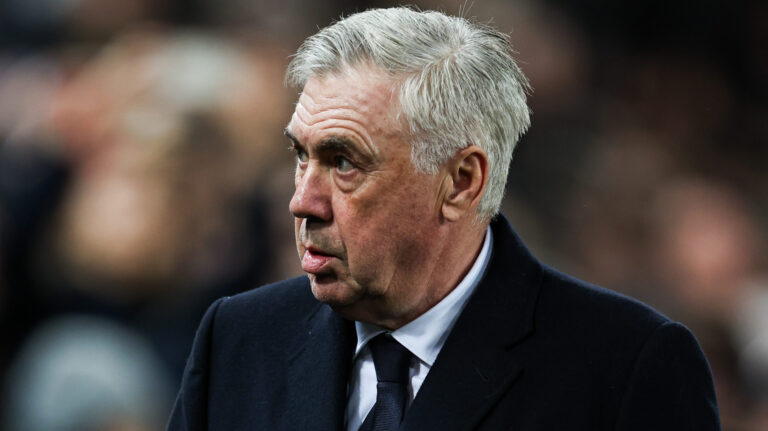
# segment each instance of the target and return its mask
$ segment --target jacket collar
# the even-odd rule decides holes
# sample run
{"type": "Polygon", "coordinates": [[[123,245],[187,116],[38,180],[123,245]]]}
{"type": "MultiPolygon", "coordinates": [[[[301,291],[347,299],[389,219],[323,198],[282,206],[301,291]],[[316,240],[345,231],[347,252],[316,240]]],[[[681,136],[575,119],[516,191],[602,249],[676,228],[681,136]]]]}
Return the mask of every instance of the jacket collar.
{"type": "Polygon", "coordinates": [[[289,372],[287,385],[285,421],[291,425],[285,429],[342,429],[347,396],[347,382],[356,341],[356,337],[353,323],[336,314],[329,306],[319,303],[305,321],[306,339],[288,357],[289,372]]]}
{"type": "Polygon", "coordinates": [[[490,224],[494,234],[494,245],[489,266],[483,279],[456,324],[407,414],[401,430],[422,430],[426,429],[459,430],[472,428],[510,387],[523,368],[514,348],[533,332],[534,313],[542,276],[542,267],[514,232],[506,219],[500,216],[490,224]]]}

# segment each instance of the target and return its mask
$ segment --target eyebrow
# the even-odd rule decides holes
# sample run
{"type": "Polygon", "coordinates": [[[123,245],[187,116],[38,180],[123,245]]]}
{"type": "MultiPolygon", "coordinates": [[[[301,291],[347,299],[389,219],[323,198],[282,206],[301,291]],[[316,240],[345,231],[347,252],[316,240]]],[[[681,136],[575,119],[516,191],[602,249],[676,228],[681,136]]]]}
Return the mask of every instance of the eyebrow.
{"type": "MultiPolygon", "coordinates": [[[[360,151],[352,140],[343,136],[331,136],[319,142],[315,150],[320,154],[325,153],[342,153],[349,156],[354,156],[360,162],[369,163],[372,161],[370,156],[360,151]]],[[[286,128],[283,133],[292,141],[293,145],[300,148],[304,148],[300,141],[286,128]]]]}

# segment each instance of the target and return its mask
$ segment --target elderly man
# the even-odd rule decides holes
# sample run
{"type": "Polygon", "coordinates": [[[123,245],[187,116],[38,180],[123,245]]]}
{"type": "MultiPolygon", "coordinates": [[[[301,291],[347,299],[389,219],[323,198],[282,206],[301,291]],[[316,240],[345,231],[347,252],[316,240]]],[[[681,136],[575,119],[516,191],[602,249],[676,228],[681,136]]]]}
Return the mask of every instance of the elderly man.
{"type": "Polygon", "coordinates": [[[202,320],[169,426],[170,430],[428,430],[569,429],[716,430],[719,423],[711,375],[697,342],[688,330],[637,301],[565,276],[535,260],[498,212],[514,145],[530,122],[525,97],[528,82],[511,57],[507,37],[492,29],[439,13],[397,8],[358,13],[327,27],[304,42],[289,67],[287,79],[303,90],[286,131],[296,153],[295,192],[289,207],[294,216],[297,247],[306,276],[280,282],[215,302],[202,320]]]}

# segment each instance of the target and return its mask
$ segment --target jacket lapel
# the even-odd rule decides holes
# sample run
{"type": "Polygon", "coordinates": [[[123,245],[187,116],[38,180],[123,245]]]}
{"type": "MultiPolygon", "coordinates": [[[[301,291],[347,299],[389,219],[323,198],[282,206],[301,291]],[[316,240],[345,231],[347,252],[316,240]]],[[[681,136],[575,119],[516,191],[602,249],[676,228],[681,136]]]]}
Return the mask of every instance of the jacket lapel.
{"type": "Polygon", "coordinates": [[[494,246],[487,271],[452,331],[407,414],[401,429],[414,431],[431,429],[450,430],[465,430],[473,428],[503,395],[508,391],[522,371],[524,365],[517,357],[515,347],[533,332],[533,319],[542,273],[541,266],[525,247],[504,218],[500,217],[492,223],[494,246]]]}
{"type": "Polygon", "coordinates": [[[347,382],[356,340],[355,330],[353,324],[337,315],[327,305],[319,304],[314,313],[308,317],[306,324],[306,342],[300,345],[288,358],[288,411],[285,418],[286,429],[342,429],[346,402],[347,382]]]}

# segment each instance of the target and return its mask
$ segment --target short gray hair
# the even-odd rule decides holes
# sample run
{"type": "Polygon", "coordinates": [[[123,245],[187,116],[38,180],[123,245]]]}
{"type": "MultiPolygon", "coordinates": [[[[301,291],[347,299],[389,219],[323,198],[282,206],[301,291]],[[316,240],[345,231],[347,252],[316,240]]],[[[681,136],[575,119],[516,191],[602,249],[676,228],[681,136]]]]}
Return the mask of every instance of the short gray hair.
{"type": "Polygon", "coordinates": [[[400,78],[399,101],[411,136],[412,162],[417,170],[431,175],[459,151],[475,143],[488,155],[490,169],[487,188],[478,208],[478,216],[490,218],[498,212],[503,197],[509,165],[515,145],[530,123],[530,114],[526,102],[526,94],[530,88],[526,78],[511,56],[511,47],[508,36],[490,27],[433,11],[418,11],[403,7],[386,9],[373,9],[346,17],[308,38],[300,47],[289,65],[286,75],[286,83],[302,88],[311,77],[328,75],[368,63],[376,66],[386,73],[400,78]]]}

